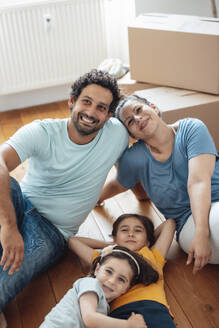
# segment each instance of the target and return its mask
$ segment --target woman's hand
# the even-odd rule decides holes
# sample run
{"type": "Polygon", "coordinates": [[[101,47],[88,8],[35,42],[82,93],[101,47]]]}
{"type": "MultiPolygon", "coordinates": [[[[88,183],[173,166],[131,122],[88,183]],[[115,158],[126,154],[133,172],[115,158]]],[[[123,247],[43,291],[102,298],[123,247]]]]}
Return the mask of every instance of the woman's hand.
{"type": "Polygon", "coordinates": [[[194,261],[193,274],[195,274],[205,266],[209,261],[211,257],[212,251],[211,245],[209,237],[209,234],[204,231],[202,232],[196,231],[193,239],[189,249],[189,252],[187,260],[187,265],[191,264],[194,258],[194,261]]]}

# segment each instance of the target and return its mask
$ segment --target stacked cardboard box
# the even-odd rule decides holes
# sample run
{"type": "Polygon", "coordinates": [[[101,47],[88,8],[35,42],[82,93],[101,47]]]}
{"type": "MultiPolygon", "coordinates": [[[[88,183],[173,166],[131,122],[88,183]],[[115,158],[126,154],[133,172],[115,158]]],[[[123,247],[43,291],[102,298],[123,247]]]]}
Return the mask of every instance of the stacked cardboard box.
{"type": "Polygon", "coordinates": [[[130,73],[128,73],[120,79],[119,78],[118,83],[121,93],[126,96],[133,94],[134,92],[138,90],[149,89],[155,87],[157,87],[152,84],[141,82],[136,81],[131,79],[130,77],[130,73]]]}
{"type": "Polygon", "coordinates": [[[163,119],[168,123],[172,123],[178,119],[186,117],[197,117],[204,121],[208,127],[215,141],[217,149],[219,150],[219,133],[218,129],[219,113],[219,96],[213,96],[219,94],[219,19],[207,18],[192,16],[176,15],[154,14],[146,14],[138,17],[134,23],[128,27],[129,43],[130,65],[130,72],[131,78],[137,81],[178,88],[189,89],[185,90],[164,87],[148,90],[141,94],[152,100],[163,112],[163,119]],[[188,90],[197,90],[192,92],[188,90]]]}

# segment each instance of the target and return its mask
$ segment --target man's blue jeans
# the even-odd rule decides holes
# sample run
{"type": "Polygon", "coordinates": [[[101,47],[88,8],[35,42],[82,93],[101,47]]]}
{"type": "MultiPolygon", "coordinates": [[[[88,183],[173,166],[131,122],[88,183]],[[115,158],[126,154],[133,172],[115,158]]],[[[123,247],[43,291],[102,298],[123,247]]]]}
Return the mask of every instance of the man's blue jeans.
{"type": "MultiPolygon", "coordinates": [[[[19,271],[14,273],[13,275],[8,275],[8,271],[3,271],[3,266],[0,266],[0,313],[2,312],[6,304],[11,300],[39,273],[46,270],[62,256],[67,248],[67,244],[64,238],[57,228],[46,219],[40,215],[30,202],[22,193],[19,185],[15,179],[11,177],[11,196],[16,214],[18,227],[24,241],[24,259],[19,271]]],[[[2,255],[2,248],[0,244],[0,259],[2,255]]]]}

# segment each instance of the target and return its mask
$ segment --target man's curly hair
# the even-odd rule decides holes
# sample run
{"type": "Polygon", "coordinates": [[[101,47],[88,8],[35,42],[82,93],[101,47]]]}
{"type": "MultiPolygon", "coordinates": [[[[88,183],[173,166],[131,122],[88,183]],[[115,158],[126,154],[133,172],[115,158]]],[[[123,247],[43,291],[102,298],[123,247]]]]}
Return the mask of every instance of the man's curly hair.
{"type": "Polygon", "coordinates": [[[113,96],[113,100],[111,104],[110,103],[109,112],[110,112],[114,114],[115,110],[120,99],[120,91],[118,87],[116,79],[112,77],[109,73],[101,71],[101,70],[94,69],[80,77],[75,81],[71,87],[72,91],[71,89],[70,95],[73,97],[74,101],[76,101],[85,87],[92,84],[96,84],[111,91],[111,92],[113,96]]]}

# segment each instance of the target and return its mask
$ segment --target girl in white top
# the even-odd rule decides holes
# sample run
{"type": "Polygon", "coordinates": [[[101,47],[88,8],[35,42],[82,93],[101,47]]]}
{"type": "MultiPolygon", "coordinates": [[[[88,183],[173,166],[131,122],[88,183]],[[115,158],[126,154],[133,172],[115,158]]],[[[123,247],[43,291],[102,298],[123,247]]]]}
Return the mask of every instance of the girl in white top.
{"type": "Polygon", "coordinates": [[[147,285],[157,281],[159,276],[157,272],[139,255],[123,247],[117,246],[109,249],[107,254],[102,255],[95,259],[89,277],[81,278],[74,283],[73,288],[68,291],[61,300],[51,311],[46,317],[40,328],[103,328],[117,328],[143,328],[147,327],[143,317],[139,314],[132,313],[128,320],[117,319],[106,316],[109,310],[108,303],[126,292],[132,286],[138,283],[142,283],[147,285]]]}

